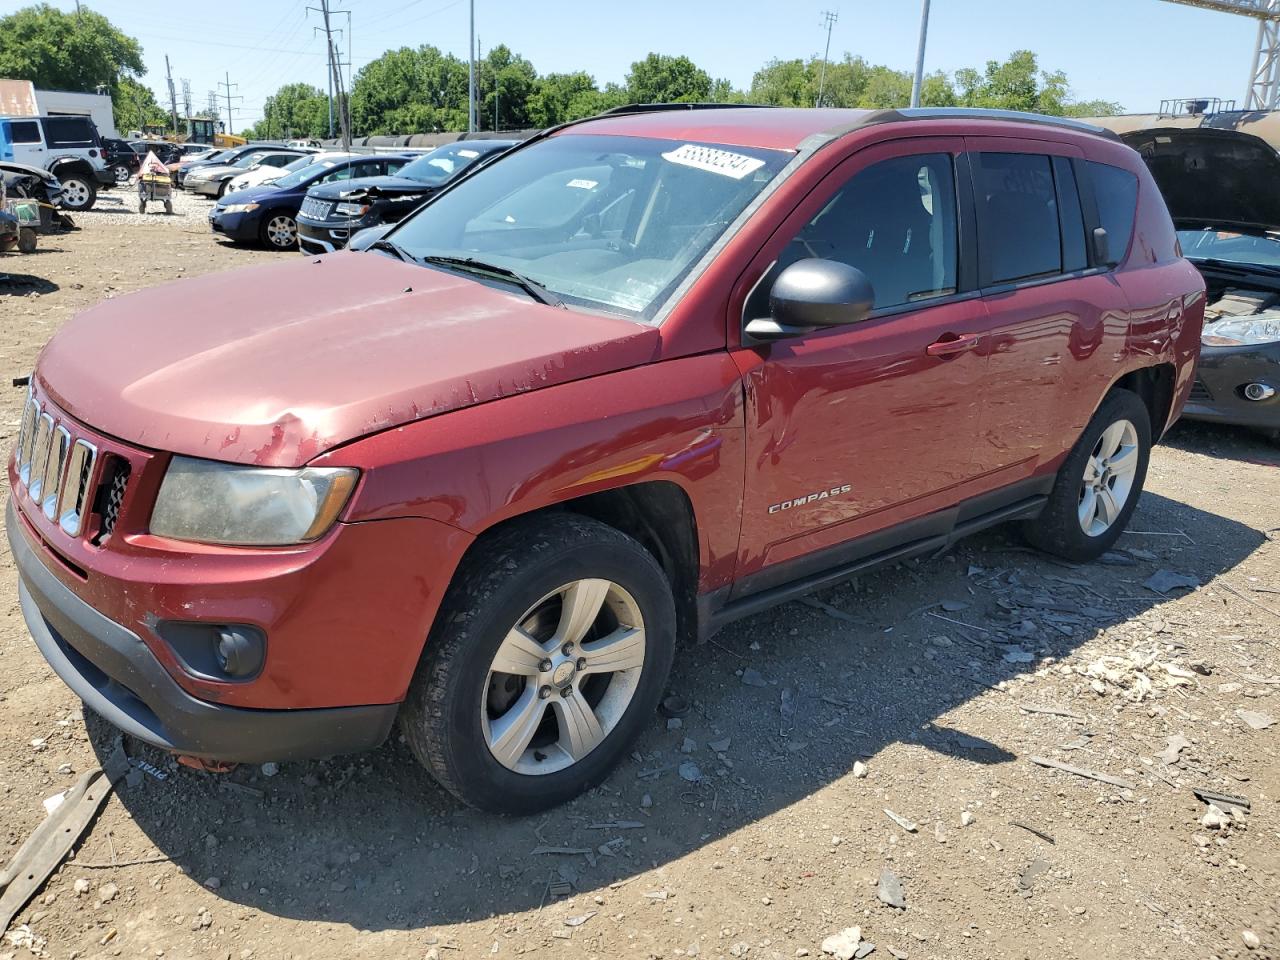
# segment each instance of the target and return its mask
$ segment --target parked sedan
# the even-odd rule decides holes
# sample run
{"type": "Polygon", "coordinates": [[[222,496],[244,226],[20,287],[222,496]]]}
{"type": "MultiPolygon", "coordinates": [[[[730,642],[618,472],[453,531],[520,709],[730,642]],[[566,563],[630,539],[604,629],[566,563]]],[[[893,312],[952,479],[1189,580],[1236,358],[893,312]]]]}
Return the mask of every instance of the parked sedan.
{"type": "Polygon", "coordinates": [[[466,140],[446,145],[421,156],[404,166],[396,176],[386,176],[343,183],[320,184],[308,193],[297,219],[299,248],[306,253],[331,252],[344,247],[353,233],[379,224],[397,222],[465,169],[478,162],[488,162],[520,142],[511,140],[466,140]]]}
{"type": "Polygon", "coordinates": [[[263,164],[257,166],[237,175],[231,179],[227,188],[227,193],[243,190],[248,188],[272,183],[291,173],[298,171],[311,164],[319,161],[345,159],[354,155],[349,152],[339,151],[326,151],[318,153],[308,153],[285,165],[278,168],[263,164]]]}
{"type": "Polygon", "coordinates": [[[279,169],[309,153],[291,149],[270,148],[245,154],[231,164],[199,166],[189,172],[185,179],[185,187],[196,194],[220,198],[227,193],[232,178],[246,171],[263,165],[279,169]]]}
{"type": "Polygon", "coordinates": [[[296,217],[309,188],[323,184],[340,184],[358,178],[378,177],[394,173],[411,160],[411,155],[373,155],[324,157],[269,184],[260,185],[226,194],[209,213],[211,229],[234,241],[245,243],[260,242],[273,249],[292,249],[297,243],[296,217]]]}
{"type": "Polygon", "coordinates": [[[260,142],[215,151],[207,155],[185,156],[167,166],[177,186],[183,187],[187,175],[197,168],[218,164],[224,165],[234,163],[247,154],[269,148],[284,150],[290,149],[282,144],[270,142],[260,142]]]}

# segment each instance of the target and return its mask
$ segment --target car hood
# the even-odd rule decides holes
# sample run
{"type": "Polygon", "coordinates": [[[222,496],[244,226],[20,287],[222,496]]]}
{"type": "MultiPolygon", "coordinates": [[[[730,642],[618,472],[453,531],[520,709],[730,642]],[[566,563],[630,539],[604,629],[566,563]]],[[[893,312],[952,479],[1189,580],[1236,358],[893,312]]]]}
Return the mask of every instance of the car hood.
{"type": "Polygon", "coordinates": [[[259,202],[279,194],[281,190],[273,185],[253,185],[227,192],[218,202],[219,207],[242,203],[259,202]]]}
{"type": "Polygon", "coordinates": [[[349,440],[467,406],[643,364],[657,357],[659,330],[627,320],[560,309],[532,301],[519,291],[376,254],[344,252],[182,280],[103,302],[67,322],[42,351],[36,377],[46,394],[70,415],[108,435],[139,446],[210,459],[268,466],[298,466],[349,440]]]}
{"type": "Polygon", "coordinates": [[[1259,137],[1235,131],[1205,128],[1154,128],[1122,134],[1122,140],[1141,154],[1162,193],[1174,222],[1181,229],[1220,227],[1248,231],[1280,231],[1280,153],[1259,137]]]}
{"type": "Polygon", "coordinates": [[[56,177],[48,171],[42,168],[9,161],[0,161],[0,173],[16,174],[36,177],[45,182],[56,182],[56,177]]]}
{"type": "Polygon", "coordinates": [[[217,176],[223,176],[234,175],[246,172],[245,168],[228,165],[198,165],[187,170],[187,178],[198,172],[202,177],[211,178],[217,176]]]}
{"type": "Polygon", "coordinates": [[[370,192],[374,192],[387,196],[424,196],[438,189],[438,185],[430,185],[418,180],[395,176],[380,176],[354,179],[319,185],[308,192],[310,196],[330,201],[334,201],[370,192]]]}

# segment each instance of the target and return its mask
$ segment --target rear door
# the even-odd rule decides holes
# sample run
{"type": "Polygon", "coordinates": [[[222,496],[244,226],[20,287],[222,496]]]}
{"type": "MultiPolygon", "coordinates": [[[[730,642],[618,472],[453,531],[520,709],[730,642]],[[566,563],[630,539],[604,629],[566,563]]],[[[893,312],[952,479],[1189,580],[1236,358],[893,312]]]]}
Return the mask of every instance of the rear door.
{"type": "Polygon", "coordinates": [[[986,358],[978,335],[985,324],[985,308],[975,286],[965,238],[971,236],[963,142],[957,138],[922,138],[869,147],[840,164],[782,225],[750,269],[757,270],[774,261],[743,307],[744,320],[769,316],[768,295],[774,278],[789,264],[809,256],[842,261],[863,270],[875,288],[875,309],[867,320],[733,351],[746,383],[748,459],[737,594],[766,588],[904,541],[948,532],[952,517],[937,512],[963,499],[965,484],[972,476],[986,358]]]}
{"type": "Polygon", "coordinates": [[[989,365],[975,466],[994,489],[1041,472],[1071,448],[1110,382],[1118,375],[1129,321],[1128,300],[1104,264],[1094,264],[1087,242],[1088,183],[1081,185],[1082,152],[1072,144],[1053,141],[967,137],[979,236],[979,278],[987,311],[986,345],[989,365]]]}
{"type": "Polygon", "coordinates": [[[2,121],[6,126],[13,161],[46,169],[48,159],[48,153],[43,140],[40,122],[34,119],[12,119],[2,121]]]}

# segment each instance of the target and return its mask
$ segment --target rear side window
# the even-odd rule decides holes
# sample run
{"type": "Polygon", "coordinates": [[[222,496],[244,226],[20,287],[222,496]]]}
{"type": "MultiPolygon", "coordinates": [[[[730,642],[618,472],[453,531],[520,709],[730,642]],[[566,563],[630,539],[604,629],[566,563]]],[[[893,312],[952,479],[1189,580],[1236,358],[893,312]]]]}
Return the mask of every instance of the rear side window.
{"type": "Polygon", "coordinates": [[[1085,236],[1085,228],[1078,189],[1072,164],[1065,157],[1054,157],[1052,161],[1057,194],[1061,233],[1063,270],[1068,273],[1085,269],[1088,265],[1085,236]]]}
{"type": "Polygon", "coordinates": [[[1050,158],[1044,155],[983,153],[975,155],[976,198],[980,211],[980,250],[989,272],[988,283],[1001,283],[1058,273],[1062,271],[1061,238],[1055,186],[1050,158]]]}
{"type": "Polygon", "coordinates": [[[98,145],[98,140],[94,126],[88,119],[81,117],[49,117],[43,121],[47,142],[50,147],[89,147],[98,145]]]}
{"type": "Polygon", "coordinates": [[[1132,235],[1136,211],[1138,180],[1134,174],[1124,169],[1099,162],[1089,161],[1088,166],[1091,173],[1100,224],[1107,232],[1109,252],[1112,260],[1120,261],[1128,249],[1132,235]]]}
{"type": "Polygon", "coordinates": [[[36,121],[9,121],[9,133],[11,142],[15,144],[22,144],[41,143],[40,127],[36,121]]]}

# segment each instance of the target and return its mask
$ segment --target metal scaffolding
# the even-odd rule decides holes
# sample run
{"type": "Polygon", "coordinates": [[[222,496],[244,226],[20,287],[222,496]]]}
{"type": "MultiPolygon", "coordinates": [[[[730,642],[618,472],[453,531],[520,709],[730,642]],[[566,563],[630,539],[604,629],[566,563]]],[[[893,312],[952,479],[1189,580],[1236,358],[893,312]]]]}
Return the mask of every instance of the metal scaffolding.
{"type": "Polygon", "coordinates": [[[1192,7],[1251,17],[1258,21],[1257,41],[1245,101],[1245,110],[1280,110],[1280,0],[1167,0],[1192,7]]]}

